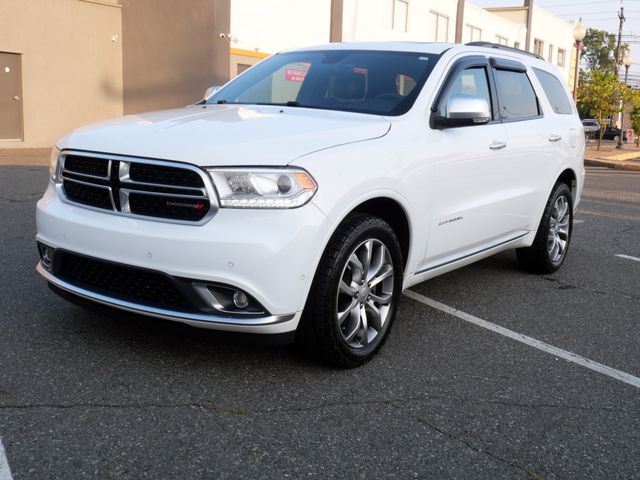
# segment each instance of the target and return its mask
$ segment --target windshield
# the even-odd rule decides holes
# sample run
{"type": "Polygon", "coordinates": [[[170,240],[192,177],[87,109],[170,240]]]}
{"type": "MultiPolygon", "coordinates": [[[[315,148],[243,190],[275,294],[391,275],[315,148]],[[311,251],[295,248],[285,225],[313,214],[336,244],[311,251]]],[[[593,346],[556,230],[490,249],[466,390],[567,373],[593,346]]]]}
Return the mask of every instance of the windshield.
{"type": "Polygon", "coordinates": [[[440,55],[422,53],[354,50],[327,50],[284,53],[272,56],[249,70],[207,99],[207,104],[224,103],[269,105],[282,105],[386,115],[401,115],[409,110],[440,55]]]}

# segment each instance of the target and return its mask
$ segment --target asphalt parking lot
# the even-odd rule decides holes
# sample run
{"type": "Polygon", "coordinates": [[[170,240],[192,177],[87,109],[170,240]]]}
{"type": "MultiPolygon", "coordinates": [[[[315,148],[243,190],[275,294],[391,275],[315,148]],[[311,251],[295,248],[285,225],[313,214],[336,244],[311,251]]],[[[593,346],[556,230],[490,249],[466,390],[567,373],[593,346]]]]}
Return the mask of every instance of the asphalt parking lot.
{"type": "Polygon", "coordinates": [[[47,182],[46,166],[0,166],[0,251],[3,272],[0,294],[0,416],[0,480],[13,479],[274,478],[418,478],[499,479],[640,478],[640,382],[640,319],[640,260],[640,211],[640,173],[588,167],[587,185],[567,262],[556,275],[532,276],[518,270],[514,253],[505,253],[412,288],[414,292],[460,311],[445,312],[405,296],[389,342],[375,359],[360,369],[343,371],[317,365],[293,348],[255,346],[222,341],[209,333],[149,319],[91,314],[65,302],[49,291],[33,269],[36,262],[34,207],[47,182]],[[576,355],[577,363],[473,323],[461,312],[576,355]],[[592,361],[609,368],[600,372],[587,367],[592,361]],[[627,375],[628,383],[609,374],[616,371],[627,375]]]}

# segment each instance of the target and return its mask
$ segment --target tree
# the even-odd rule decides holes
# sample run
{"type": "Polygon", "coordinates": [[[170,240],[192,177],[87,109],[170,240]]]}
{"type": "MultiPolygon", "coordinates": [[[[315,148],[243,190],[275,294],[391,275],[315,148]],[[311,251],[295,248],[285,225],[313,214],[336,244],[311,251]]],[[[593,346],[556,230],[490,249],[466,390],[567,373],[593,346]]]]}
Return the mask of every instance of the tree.
{"type": "Polygon", "coordinates": [[[618,78],[617,74],[601,70],[593,70],[586,73],[578,88],[578,95],[582,110],[588,113],[589,117],[598,119],[600,123],[600,133],[598,141],[598,150],[600,149],[602,137],[609,117],[620,111],[620,99],[628,99],[630,94],[630,89],[625,86],[618,78]]]}
{"type": "Polygon", "coordinates": [[[633,129],[636,137],[636,144],[640,145],[640,90],[632,90],[630,104],[631,102],[632,109],[630,115],[631,128],[633,129]]]}
{"type": "MultiPolygon", "coordinates": [[[[587,70],[592,71],[601,71],[611,73],[617,73],[615,56],[617,44],[617,40],[614,34],[601,30],[589,28],[583,41],[584,47],[583,57],[587,70]]],[[[620,58],[622,58],[629,48],[628,44],[624,43],[621,46],[620,58]]]]}

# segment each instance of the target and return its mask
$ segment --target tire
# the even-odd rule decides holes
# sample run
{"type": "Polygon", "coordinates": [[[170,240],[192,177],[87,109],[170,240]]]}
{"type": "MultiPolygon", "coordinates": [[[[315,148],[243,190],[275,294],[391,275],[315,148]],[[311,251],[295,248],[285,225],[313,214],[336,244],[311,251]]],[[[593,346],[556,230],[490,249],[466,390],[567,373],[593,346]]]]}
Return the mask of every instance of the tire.
{"type": "Polygon", "coordinates": [[[545,274],[552,273],[558,270],[565,260],[570,243],[573,227],[573,200],[570,188],[565,183],[556,183],[548,200],[533,243],[530,247],[517,249],[516,253],[520,266],[528,272],[545,274]],[[560,222],[556,221],[560,216],[560,222]]]}
{"type": "Polygon", "coordinates": [[[387,222],[375,216],[356,213],[346,218],[333,235],[327,246],[317,269],[298,332],[298,340],[306,352],[318,361],[343,368],[351,368],[361,365],[371,359],[384,342],[389,334],[402,290],[403,262],[399,242],[394,232],[387,222]],[[367,255],[369,251],[371,258],[367,269],[367,255]],[[368,280],[363,283],[362,276],[368,280]]]}

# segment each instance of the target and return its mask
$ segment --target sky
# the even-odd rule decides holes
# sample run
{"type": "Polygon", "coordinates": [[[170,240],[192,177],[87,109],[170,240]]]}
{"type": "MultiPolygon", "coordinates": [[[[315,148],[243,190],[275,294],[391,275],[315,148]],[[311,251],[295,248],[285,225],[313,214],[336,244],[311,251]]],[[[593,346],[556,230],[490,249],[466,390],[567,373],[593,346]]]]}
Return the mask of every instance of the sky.
{"type": "MultiPolygon", "coordinates": [[[[619,25],[618,12],[621,4],[620,0],[534,0],[534,4],[549,11],[559,17],[570,22],[580,17],[587,28],[595,28],[617,34],[619,25]]],[[[640,83],[640,0],[624,0],[624,5],[626,21],[623,28],[623,41],[630,44],[633,63],[629,70],[629,80],[633,79],[635,84],[640,83]],[[633,37],[628,35],[638,35],[633,37]],[[630,43],[634,41],[638,43],[630,43]]],[[[522,5],[524,0],[469,0],[470,2],[482,7],[511,6],[522,5]]]]}

